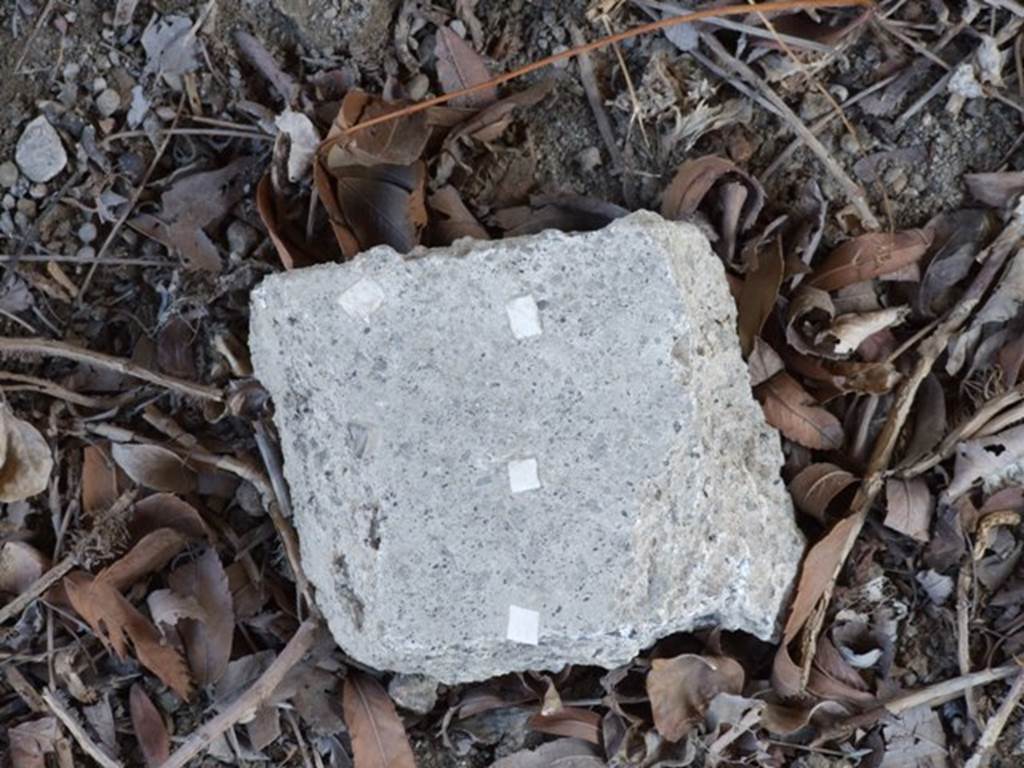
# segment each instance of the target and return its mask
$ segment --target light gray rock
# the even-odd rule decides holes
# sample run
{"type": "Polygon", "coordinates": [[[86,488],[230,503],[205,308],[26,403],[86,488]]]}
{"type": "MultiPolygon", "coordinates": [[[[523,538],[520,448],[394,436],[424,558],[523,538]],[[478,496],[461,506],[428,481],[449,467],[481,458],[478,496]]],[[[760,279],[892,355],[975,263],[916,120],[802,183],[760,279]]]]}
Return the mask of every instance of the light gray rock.
{"type": "Polygon", "coordinates": [[[767,426],[751,394],[735,331],[735,312],[721,264],[697,228],[637,212],[595,233],[572,235],[556,232],[494,242],[465,242],[404,259],[389,248],[375,248],[346,263],[294,271],[268,278],[253,294],[250,345],[257,374],[274,399],[305,568],[336,639],[353,657],[376,668],[430,675],[451,684],[524,669],[558,669],[567,663],[617,666],[667,633],[714,626],[772,637],[804,546],[779,471],[783,461],[777,434],[767,426]]]}
{"type": "Polygon", "coordinates": [[[409,674],[395,674],[388,684],[388,693],[397,706],[417,714],[426,714],[433,710],[437,702],[438,680],[425,675],[409,674]]]}
{"type": "Polygon", "coordinates": [[[299,33],[312,44],[322,49],[337,49],[343,46],[360,62],[371,62],[378,60],[381,47],[389,44],[391,22],[400,0],[272,0],[279,11],[294,22],[299,33]]]}
{"type": "Polygon", "coordinates": [[[26,126],[17,143],[15,153],[15,160],[24,175],[33,182],[39,183],[49,181],[62,171],[67,163],[67,154],[56,131],[43,115],[39,115],[26,126]]]}

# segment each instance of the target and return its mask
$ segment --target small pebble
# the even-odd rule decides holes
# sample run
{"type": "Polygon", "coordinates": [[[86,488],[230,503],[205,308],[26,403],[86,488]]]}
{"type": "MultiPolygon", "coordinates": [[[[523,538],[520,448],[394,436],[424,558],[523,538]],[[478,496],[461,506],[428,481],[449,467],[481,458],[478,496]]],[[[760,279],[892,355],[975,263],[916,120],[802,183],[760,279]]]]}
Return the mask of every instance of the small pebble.
{"type": "Polygon", "coordinates": [[[906,171],[900,167],[894,167],[885,173],[883,179],[888,190],[895,195],[902,193],[907,186],[909,181],[906,171]]]}
{"type": "Polygon", "coordinates": [[[19,172],[15,162],[7,161],[0,164],[0,186],[6,189],[13,187],[17,182],[19,178],[19,172]]]}
{"type": "Polygon", "coordinates": [[[77,234],[80,241],[87,244],[92,242],[98,237],[98,231],[96,225],[91,222],[85,222],[79,228],[77,234]]]}
{"type": "Polygon", "coordinates": [[[429,78],[424,73],[419,73],[411,78],[406,85],[406,91],[409,98],[414,101],[418,101],[424,98],[430,86],[429,78]]]}
{"type": "Polygon", "coordinates": [[[34,184],[29,188],[29,193],[32,198],[39,200],[45,198],[48,192],[48,188],[45,184],[40,183],[34,184]]]}
{"type": "Polygon", "coordinates": [[[64,79],[68,81],[72,81],[76,79],[80,71],[80,66],[76,63],[69,63],[63,68],[62,73],[64,79]]]}
{"type": "Polygon", "coordinates": [[[853,155],[857,155],[860,151],[856,138],[850,132],[844,132],[840,140],[840,145],[844,152],[853,155]]]}
{"type": "Polygon", "coordinates": [[[119,110],[121,103],[120,95],[114,89],[108,88],[98,94],[95,102],[98,110],[103,116],[108,117],[112,115],[119,110]]]}
{"type": "Polygon", "coordinates": [[[12,195],[8,193],[3,195],[2,199],[0,199],[0,207],[9,210],[13,209],[16,205],[16,198],[12,195]]]}
{"type": "Polygon", "coordinates": [[[67,164],[67,154],[57,132],[44,116],[40,115],[28,124],[18,140],[15,152],[15,159],[22,172],[33,182],[46,182],[53,178],[63,170],[67,164]]]}
{"type": "Polygon", "coordinates": [[[16,206],[18,213],[19,213],[30,219],[34,218],[37,213],[37,205],[35,201],[27,198],[18,199],[16,206]]]}
{"type": "Polygon", "coordinates": [[[257,231],[251,226],[240,220],[235,220],[228,227],[226,234],[229,247],[232,256],[237,257],[246,257],[255,247],[259,238],[257,231]]]}
{"type": "Polygon", "coordinates": [[[458,35],[465,39],[467,32],[465,25],[461,19],[454,19],[450,24],[450,28],[458,35]]]}
{"type": "MultiPolygon", "coordinates": [[[[553,64],[554,68],[559,69],[567,69],[571,61],[564,59],[553,64]]],[[[567,46],[563,45],[559,45],[551,49],[551,55],[555,55],[569,50],[567,46]]]]}
{"type": "Polygon", "coordinates": [[[90,260],[94,258],[96,254],[95,249],[90,246],[84,246],[81,248],[79,248],[76,254],[77,258],[84,260],[90,260]]]}
{"type": "Polygon", "coordinates": [[[92,93],[97,94],[107,88],[107,82],[105,78],[101,77],[98,77],[93,80],[92,85],[92,93]]]}
{"type": "Polygon", "coordinates": [[[581,151],[577,157],[577,161],[581,169],[585,172],[589,172],[602,165],[602,160],[600,150],[595,146],[589,146],[581,151]]]}
{"type": "Polygon", "coordinates": [[[389,695],[399,707],[420,715],[429,713],[436,706],[438,681],[431,677],[425,675],[400,673],[395,675],[389,683],[388,688],[389,695]]]}

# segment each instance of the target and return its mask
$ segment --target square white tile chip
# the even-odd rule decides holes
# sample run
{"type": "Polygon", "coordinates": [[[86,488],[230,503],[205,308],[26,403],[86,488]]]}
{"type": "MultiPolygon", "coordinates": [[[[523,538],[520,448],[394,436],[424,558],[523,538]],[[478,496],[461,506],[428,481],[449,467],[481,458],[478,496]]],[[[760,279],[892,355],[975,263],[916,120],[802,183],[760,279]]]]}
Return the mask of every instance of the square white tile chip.
{"type": "Polygon", "coordinates": [[[539,622],[540,616],[538,612],[533,610],[510,604],[509,609],[507,632],[507,639],[512,642],[536,646],[539,641],[539,622]]]}
{"type": "Polygon", "coordinates": [[[508,462],[508,472],[510,489],[513,494],[534,490],[541,487],[538,474],[538,464],[535,458],[520,459],[508,462]]]}
{"type": "Polygon", "coordinates": [[[531,294],[511,299],[506,306],[506,311],[513,336],[518,340],[541,335],[542,331],[539,309],[531,294]]]}
{"type": "Polygon", "coordinates": [[[370,278],[363,278],[355,283],[341,294],[338,301],[343,310],[351,317],[366,322],[375,311],[384,303],[385,295],[383,290],[379,284],[370,278]]]}

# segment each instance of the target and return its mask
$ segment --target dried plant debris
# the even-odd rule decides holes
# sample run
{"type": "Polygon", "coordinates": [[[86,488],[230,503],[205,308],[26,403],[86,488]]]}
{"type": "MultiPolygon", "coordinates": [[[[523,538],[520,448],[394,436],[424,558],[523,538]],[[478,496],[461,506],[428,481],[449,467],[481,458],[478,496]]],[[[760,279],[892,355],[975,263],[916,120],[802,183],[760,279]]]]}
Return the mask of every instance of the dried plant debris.
{"type": "Polygon", "coordinates": [[[587,63],[494,85],[491,78],[583,41],[683,11],[670,3],[508,4],[497,10],[471,0],[396,5],[388,45],[357,55],[348,1],[324,2],[66,4],[20,0],[0,10],[11,73],[2,86],[9,130],[0,136],[1,345],[0,466],[0,701],[5,717],[0,750],[14,768],[220,764],[599,768],[603,766],[1013,765],[1022,761],[1016,707],[1024,690],[1018,660],[1024,651],[1024,231],[1020,9],[1013,1],[949,6],[912,2],[879,9],[835,8],[710,19],[589,52],[587,63]],[[313,620],[265,392],[251,377],[246,338],[248,293],[265,273],[353,257],[381,243],[402,250],[540,231],[596,229],[638,207],[696,223],[713,239],[736,303],[736,331],[754,390],[787,455],[783,474],[809,545],[778,643],[766,644],[724,629],[667,638],[621,669],[536,670],[460,688],[355,667],[313,620]],[[359,129],[428,97],[459,93],[446,102],[359,129]]]}

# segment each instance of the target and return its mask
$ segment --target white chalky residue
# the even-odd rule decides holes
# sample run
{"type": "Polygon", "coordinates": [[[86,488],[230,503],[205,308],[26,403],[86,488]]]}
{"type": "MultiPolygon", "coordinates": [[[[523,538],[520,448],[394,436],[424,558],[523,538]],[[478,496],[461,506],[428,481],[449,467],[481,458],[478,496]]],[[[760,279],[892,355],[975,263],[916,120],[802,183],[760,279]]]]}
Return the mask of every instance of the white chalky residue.
{"type": "Polygon", "coordinates": [[[538,475],[538,465],[535,457],[522,460],[516,460],[508,462],[508,472],[510,489],[512,493],[519,493],[540,488],[540,483],[538,475]]]}
{"type": "Polygon", "coordinates": [[[523,339],[541,335],[542,331],[539,310],[537,305],[532,296],[527,295],[511,299],[506,306],[506,310],[513,335],[517,339],[523,339]]]}
{"type": "Polygon", "coordinates": [[[370,279],[362,279],[343,292],[339,298],[339,304],[347,314],[354,318],[365,322],[384,303],[385,295],[379,284],[370,279]]]}
{"type": "Polygon", "coordinates": [[[509,605],[509,611],[507,633],[507,639],[513,642],[537,646],[539,641],[539,612],[514,605],[509,605]]]}

